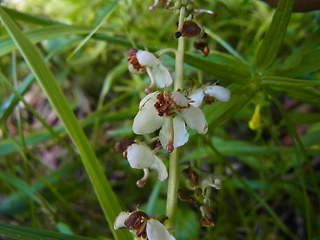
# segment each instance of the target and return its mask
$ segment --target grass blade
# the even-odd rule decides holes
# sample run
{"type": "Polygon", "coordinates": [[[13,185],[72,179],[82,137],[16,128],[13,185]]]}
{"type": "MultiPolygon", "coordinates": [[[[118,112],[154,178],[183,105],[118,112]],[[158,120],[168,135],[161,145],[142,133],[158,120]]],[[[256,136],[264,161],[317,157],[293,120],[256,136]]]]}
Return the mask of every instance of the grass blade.
{"type": "Polygon", "coordinates": [[[266,69],[270,67],[274,62],[277,56],[279,50],[282,44],[284,38],[286,34],[287,28],[290,18],[293,7],[295,0],[280,0],[278,4],[277,8],[275,12],[270,26],[268,30],[258,51],[257,58],[257,69],[266,69]]]}
{"type": "Polygon", "coordinates": [[[111,231],[116,239],[130,239],[129,233],[125,231],[115,231],[113,228],[113,223],[116,217],[121,210],[120,206],[114,193],[107,179],[106,178],[99,162],[83,131],[80,126],[67,101],[56,81],[52,73],[46,65],[42,57],[38,51],[25,36],[9,16],[5,12],[0,6],[0,17],[6,29],[27,63],[37,80],[43,90],[63,123],[69,135],[79,151],[82,161],[96,193],[109,225],[111,231]]]}
{"type": "Polygon", "coordinates": [[[0,223],[0,237],[3,236],[12,237],[10,238],[21,240],[21,239],[26,240],[33,240],[37,239],[46,240],[93,240],[92,238],[82,237],[63,234],[55,232],[32,228],[24,227],[19,227],[17,226],[0,223]]]}

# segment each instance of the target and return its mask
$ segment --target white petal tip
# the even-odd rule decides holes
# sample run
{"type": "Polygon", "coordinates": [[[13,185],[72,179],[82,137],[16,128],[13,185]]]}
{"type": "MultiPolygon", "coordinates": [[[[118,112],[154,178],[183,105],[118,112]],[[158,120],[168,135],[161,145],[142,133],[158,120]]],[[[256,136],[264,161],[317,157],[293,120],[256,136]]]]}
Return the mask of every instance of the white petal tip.
{"type": "Polygon", "coordinates": [[[219,86],[208,86],[204,88],[204,92],[205,94],[215,98],[216,99],[222,102],[228,102],[230,99],[230,91],[226,88],[219,86]]]}
{"type": "Polygon", "coordinates": [[[119,229],[124,228],[126,227],[124,223],[126,220],[130,215],[130,213],[126,212],[121,212],[116,218],[114,224],[114,228],[115,230],[119,229]]]}

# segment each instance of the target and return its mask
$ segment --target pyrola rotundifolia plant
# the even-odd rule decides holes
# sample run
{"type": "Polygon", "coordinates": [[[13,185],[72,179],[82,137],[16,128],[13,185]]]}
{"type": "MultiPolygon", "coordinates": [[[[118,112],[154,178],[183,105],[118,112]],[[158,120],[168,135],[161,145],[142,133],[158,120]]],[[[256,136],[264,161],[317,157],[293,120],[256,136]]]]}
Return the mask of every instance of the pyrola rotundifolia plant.
{"type": "MultiPolygon", "coordinates": [[[[155,53],[140,49],[129,48],[127,58],[129,71],[134,74],[148,74],[151,83],[145,90],[146,95],[140,102],[138,111],[133,121],[132,131],[138,135],[145,135],[160,131],[151,147],[146,143],[138,140],[126,139],[119,140],[115,147],[116,151],[122,152],[132,168],[143,170],[144,176],[136,182],[137,187],[143,187],[148,179],[150,170],[157,171],[158,181],[165,181],[169,178],[167,197],[167,209],[165,217],[157,218],[139,210],[131,212],[120,212],[114,223],[114,229],[126,228],[134,232],[137,237],[152,240],[167,240],[174,239],[176,210],[178,197],[183,201],[187,201],[198,207],[202,215],[201,222],[202,226],[213,226],[213,214],[209,199],[210,188],[219,188],[219,180],[210,178],[200,179],[198,174],[190,165],[187,169],[196,196],[202,195],[202,201],[197,200],[178,189],[178,177],[180,173],[178,168],[179,156],[178,149],[186,144],[189,138],[188,128],[194,130],[199,134],[204,135],[209,131],[207,122],[201,108],[205,104],[209,104],[215,101],[227,102],[230,98],[230,91],[222,86],[205,84],[197,88],[186,89],[184,82],[183,69],[184,46],[185,38],[198,38],[194,43],[195,49],[203,52],[205,58],[209,53],[208,45],[205,41],[206,34],[193,19],[200,13],[208,13],[215,17],[215,13],[209,10],[195,8],[191,0],[167,1],[163,0],[162,5],[165,9],[177,12],[179,16],[178,28],[175,34],[177,41],[177,49],[163,49],[155,53]],[[161,55],[172,51],[175,55],[175,68],[174,75],[161,61],[161,55]],[[169,171],[161,158],[157,154],[162,147],[169,153],[169,171]]],[[[149,10],[154,11],[160,2],[156,0],[149,10]]]]}

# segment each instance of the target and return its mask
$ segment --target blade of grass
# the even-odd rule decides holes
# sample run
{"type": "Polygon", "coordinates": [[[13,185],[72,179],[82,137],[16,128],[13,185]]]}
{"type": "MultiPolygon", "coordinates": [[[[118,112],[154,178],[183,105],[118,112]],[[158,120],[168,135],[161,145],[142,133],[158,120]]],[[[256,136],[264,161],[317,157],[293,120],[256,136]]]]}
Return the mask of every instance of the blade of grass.
{"type": "Polygon", "coordinates": [[[215,147],[210,140],[206,139],[205,141],[210,148],[213,153],[223,161],[231,171],[232,173],[239,181],[249,193],[253,195],[253,196],[269,213],[273,218],[274,219],[276,224],[292,239],[298,240],[294,233],[285,225],[279,217],[268,204],[265,200],[250,187],[247,182],[243,180],[241,176],[237,173],[231,164],[215,147]]]}
{"type": "MultiPolygon", "coordinates": [[[[78,155],[75,152],[67,142],[57,134],[49,124],[35,111],[31,105],[26,102],[23,98],[10,83],[2,73],[0,71],[0,79],[4,80],[3,81],[9,88],[13,93],[24,105],[33,115],[48,131],[52,136],[56,139],[75,157],[78,155]]],[[[25,144],[24,138],[23,140],[23,144],[25,144]]]]}
{"type": "Polygon", "coordinates": [[[313,167],[308,158],[308,154],[300,137],[297,132],[295,127],[289,118],[285,110],[278,99],[275,95],[271,93],[272,99],[278,108],[282,115],[286,123],[289,132],[293,140],[296,150],[297,154],[296,159],[297,163],[297,167],[295,169],[295,173],[297,177],[303,192],[303,203],[305,208],[304,211],[306,219],[307,231],[308,239],[311,239],[313,233],[319,226],[316,228],[312,227],[312,223],[314,223],[311,218],[313,214],[312,205],[309,200],[305,181],[303,175],[303,166],[304,162],[308,168],[308,172],[310,172],[312,182],[316,191],[317,196],[318,204],[320,204],[320,193],[319,186],[317,182],[313,167]]]}
{"type": "Polygon", "coordinates": [[[49,231],[45,231],[45,230],[26,227],[22,227],[11,225],[0,223],[0,237],[1,235],[5,236],[10,237],[14,239],[21,240],[21,239],[26,240],[33,240],[37,239],[46,240],[93,240],[92,238],[73,236],[65,234],[49,231]]]}
{"type": "MultiPolygon", "coordinates": [[[[114,104],[119,101],[122,100],[128,96],[126,92],[125,94],[103,106],[100,110],[94,112],[88,116],[80,122],[82,129],[84,129],[93,125],[96,117],[99,117],[114,104]]],[[[25,143],[27,146],[51,139],[52,139],[53,135],[46,130],[39,130],[39,131],[31,133],[25,136],[25,143]]],[[[100,118],[101,122],[111,121],[115,121],[131,119],[135,116],[126,111],[115,113],[111,113],[107,115],[100,118]]],[[[15,152],[16,148],[10,139],[7,139],[0,142],[0,157],[2,157],[15,152]]],[[[63,139],[65,134],[65,129],[63,126],[59,126],[52,129],[57,133],[55,134],[61,134],[63,139]]]]}
{"type": "Polygon", "coordinates": [[[106,5],[102,12],[103,14],[101,18],[101,15],[99,21],[96,25],[90,32],[78,45],[72,52],[69,56],[68,59],[69,60],[84,46],[97,31],[101,28],[104,23],[104,21],[108,19],[111,13],[115,10],[115,6],[117,5],[119,0],[114,0],[114,1],[107,4],[106,5]]]}
{"type": "MultiPolygon", "coordinates": [[[[43,28],[37,29],[29,30],[24,33],[29,40],[33,43],[37,43],[43,40],[53,39],[55,38],[67,36],[76,35],[88,34],[93,29],[89,27],[74,26],[70,25],[55,25],[53,26],[47,26],[43,28]]],[[[123,39],[122,39],[108,35],[105,33],[111,34],[111,30],[107,28],[100,28],[98,32],[92,36],[95,39],[102,40],[130,47],[131,43],[123,39]]],[[[5,36],[0,38],[0,56],[8,53],[17,48],[17,47],[9,36],[5,36]]]]}
{"type": "Polygon", "coordinates": [[[23,23],[30,23],[38,25],[49,25],[60,24],[64,24],[55,20],[48,19],[43,17],[36,16],[18,11],[17,10],[2,6],[2,7],[7,14],[13,19],[23,21],[23,23]]]}
{"type": "Polygon", "coordinates": [[[185,54],[184,58],[184,62],[200,70],[210,74],[221,80],[223,80],[242,84],[250,81],[251,77],[251,72],[248,65],[247,65],[238,59],[230,55],[225,54],[217,52],[215,52],[204,58],[203,56],[194,54],[185,54]]]}
{"type": "Polygon", "coordinates": [[[265,36],[261,45],[258,50],[256,62],[258,70],[269,68],[274,62],[281,46],[284,38],[286,34],[288,24],[291,16],[291,12],[295,1],[293,0],[280,0],[273,16],[271,24],[265,36]]]}
{"type": "Polygon", "coordinates": [[[130,239],[131,235],[126,231],[115,231],[113,228],[113,223],[117,215],[121,212],[121,208],[117,200],[116,196],[111,187],[94,152],[70,107],[66,99],[56,81],[52,73],[46,65],[38,50],[33,45],[1,7],[0,8],[0,16],[5,27],[12,39],[23,56],[27,64],[35,76],[38,82],[63,123],[70,137],[78,150],[87,173],[91,181],[107,220],[111,231],[116,239],[130,239]]]}

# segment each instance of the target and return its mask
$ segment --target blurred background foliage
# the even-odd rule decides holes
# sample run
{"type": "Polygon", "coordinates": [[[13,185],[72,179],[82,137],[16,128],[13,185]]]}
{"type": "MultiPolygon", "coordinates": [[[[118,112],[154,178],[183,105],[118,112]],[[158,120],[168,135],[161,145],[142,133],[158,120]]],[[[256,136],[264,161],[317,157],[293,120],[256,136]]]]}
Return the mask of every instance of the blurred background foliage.
{"type": "MultiPolygon", "coordinates": [[[[185,88],[202,83],[213,83],[218,80],[233,91],[230,103],[214,103],[203,108],[210,126],[209,131],[204,137],[191,133],[190,142],[182,149],[180,188],[200,201],[204,199],[195,195],[186,168],[191,165],[200,178],[202,191],[209,194],[214,217],[214,227],[201,227],[199,208],[179,200],[178,222],[175,234],[178,239],[319,239],[320,119],[319,109],[320,49],[319,12],[293,13],[277,57],[270,67],[259,68],[257,61],[262,42],[271,23],[274,10],[262,2],[254,0],[200,0],[194,1],[197,8],[211,9],[217,13],[217,18],[207,14],[196,15],[195,20],[208,34],[207,42],[211,52],[206,59],[192,47],[195,39],[186,40],[185,88]],[[215,177],[221,180],[221,189],[217,191],[209,186],[215,177]]],[[[149,214],[164,215],[167,183],[159,183],[154,171],[144,188],[138,189],[135,184],[142,174],[141,170],[133,170],[120,154],[114,151],[114,143],[123,138],[144,138],[134,135],[131,129],[132,122],[149,81],[147,75],[131,75],[127,70],[126,55],[130,47],[145,48],[154,51],[166,48],[176,48],[177,42],[174,35],[178,18],[174,11],[157,8],[153,13],[147,10],[152,1],[138,0],[107,1],[103,0],[22,0],[1,1],[6,11],[41,52],[63,91],[86,134],[123,209],[133,210],[139,207],[149,214]]],[[[1,61],[0,102],[0,192],[1,240],[19,233],[26,234],[22,226],[32,227],[31,235],[22,235],[27,239],[37,239],[42,229],[105,240],[112,237],[90,182],[77,153],[45,95],[30,73],[29,68],[8,36],[6,30],[1,26],[0,49],[1,61]],[[29,105],[24,104],[13,95],[12,85],[29,105]],[[15,224],[22,228],[10,230],[15,224]]],[[[174,60],[172,55],[165,54],[162,61],[173,72],[174,60]]],[[[163,150],[160,154],[166,165],[168,156],[163,150]]],[[[153,134],[143,139],[152,143],[153,134]]],[[[57,235],[51,239],[68,239],[57,235]]]]}

